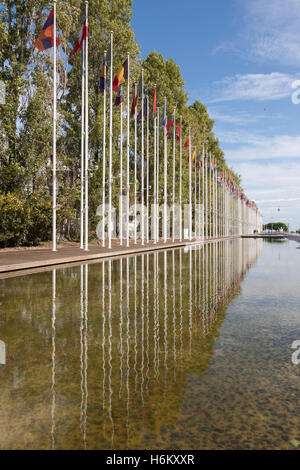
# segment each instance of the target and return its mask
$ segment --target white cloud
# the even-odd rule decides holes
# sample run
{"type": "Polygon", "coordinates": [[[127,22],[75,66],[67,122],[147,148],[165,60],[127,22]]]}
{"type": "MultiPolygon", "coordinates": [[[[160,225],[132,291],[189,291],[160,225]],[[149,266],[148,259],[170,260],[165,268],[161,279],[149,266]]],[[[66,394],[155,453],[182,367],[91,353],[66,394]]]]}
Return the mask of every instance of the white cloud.
{"type": "Polygon", "coordinates": [[[292,84],[300,75],[292,75],[284,73],[274,72],[269,74],[238,74],[232,77],[227,77],[214,83],[214,97],[209,100],[212,103],[240,100],[253,100],[257,101],[278,100],[291,96],[293,91],[292,84]]]}
{"type": "Polygon", "coordinates": [[[272,162],[266,164],[261,162],[235,162],[234,168],[238,173],[242,174],[242,184],[249,198],[256,201],[266,220],[271,218],[278,219],[291,223],[293,229],[300,227],[300,187],[299,183],[300,167],[300,161],[294,161],[290,162],[284,161],[274,163],[272,162]]]}
{"type": "Polygon", "coordinates": [[[246,29],[243,36],[248,40],[250,47],[250,56],[262,61],[275,61],[289,65],[294,65],[300,61],[300,2],[297,0],[248,0],[242,3],[245,10],[245,17],[246,29]]]}
{"type": "Polygon", "coordinates": [[[219,135],[221,143],[226,141],[226,134],[227,136],[227,142],[230,142],[230,136],[232,136],[231,143],[236,143],[245,144],[225,151],[227,158],[232,161],[251,160],[280,159],[293,159],[300,158],[300,136],[279,135],[271,137],[267,137],[259,135],[235,132],[237,133],[220,133],[219,135]],[[236,140],[234,142],[234,136],[236,136],[236,140]]]}
{"type": "MultiPolygon", "coordinates": [[[[208,107],[208,112],[211,118],[217,122],[227,123],[231,124],[242,125],[253,123],[257,123],[259,121],[267,119],[265,114],[251,113],[245,110],[227,109],[222,106],[212,106],[208,107]]],[[[274,120],[288,120],[287,116],[277,114],[269,115],[268,114],[268,118],[274,120]]]]}

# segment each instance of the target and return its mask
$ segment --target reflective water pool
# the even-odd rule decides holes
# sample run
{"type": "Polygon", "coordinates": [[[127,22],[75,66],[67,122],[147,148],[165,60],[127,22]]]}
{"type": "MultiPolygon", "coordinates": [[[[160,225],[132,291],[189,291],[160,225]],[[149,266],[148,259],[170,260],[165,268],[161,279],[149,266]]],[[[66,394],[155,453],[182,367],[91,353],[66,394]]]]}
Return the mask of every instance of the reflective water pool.
{"type": "Polygon", "coordinates": [[[300,407],[299,403],[300,367],[292,363],[292,342],[300,338],[299,251],[295,242],[271,243],[249,239],[222,242],[147,254],[0,280],[0,449],[182,449],[297,448],[300,443],[300,407]]]}

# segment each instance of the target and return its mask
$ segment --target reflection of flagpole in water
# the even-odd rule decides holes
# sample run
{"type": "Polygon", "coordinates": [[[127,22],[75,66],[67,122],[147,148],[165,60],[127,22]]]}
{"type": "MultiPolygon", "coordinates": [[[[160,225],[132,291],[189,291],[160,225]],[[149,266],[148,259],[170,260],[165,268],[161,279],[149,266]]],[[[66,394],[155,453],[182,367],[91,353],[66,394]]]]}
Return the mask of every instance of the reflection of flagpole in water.
{"type": "Polygon", "coordinates": [[[84,395],[85,397],[84,388],[84,343],[83,339],[84,325],[84,285],[83,265],[80,266],[80,361],[81,383],[81,395],[80,418],[80,427],[82,435],[84,428],[83,423],[84,417],[83,419],[84,414],[83,409],[84,411],[84,395]]]}
{"type": "Polygon", "coordinates": [[[155,375],[157,381],[159,376],[160,356],[160,325],[159,321],[160,305],[160,301],[159,276],[160,271],[159,268],[159,253],[155,253],[156,255],[156,267],[157,277],[156,290],[157,294],[156,297],[157,301],[156,306],[156,359],[156,370],[155,375]]]}
{"type": "Polygon", "coordinates": [[[127,324],[127,366],[126,385],[127,393],[126,414],[126,418],[127,440],[127,448],[129,448],[129,410],[130,394],[129,383],[130,367],[129,356],[130,352],[129,348],[130,334],[130,321],[129,298],[129,263],[129,259],[127,256],[126,263],[126,296],[127,324]]]}
{"type": "Polygon", "coordinates": [[[153,320],[154,352],[154,372],[156,379],[157,377],[157,342],[158,342],[157,337],[157,318],[158,312],[157,308],[158,302],[158,291],[157,284],[158,284],[157,280],[158,276],[157,267],[157,258],[158,254],[156,251],[154,254],[154,277],[153,281],[154,289],[153,312],[153,320]]]}
{"type": "Polygon", "coordinates": [[[105,408],[105,390],[106,372],[106,368],[105,347],[105,325],[106,321],[105,308],[105,261],[103,261],[102,264],[102,359],[103,381],[103,399],[102,397],[103,405],[103,411],[105,408]]]}
{"type": "MultiPolygon", "coordinates": [[[[144,253],[142,256],[142,299],[141,320],[141,396],[142,404],[144,403],[143,396],[144,371],[144,253]]],[[[146,283],[147,295],[148,297],[148,270],[147,272],[146,283]]],[[[146,308],[148,312],[148,298],[146,301],[146,308]]],[[[149,255],[147,253],[147,268],[148,266],[148,257],[149,255]]]]}
{"type": "Polygon", "coordinates": [[[183,325],[182,306],[182,249],[180,249],[179,254],[179,294],[180,300],[179,304],[180,304],[179,310],[180,318],[180,358],[181,368],[182,366],[183,344],[183,325]]]}
{"type": "Polygon", "coordinates": [[[120,259],[120,278],[119,276],[120,282],[120,382],[119,397],[121,397],[122,388],[123,382],[123,286],[122,282],[123,278],[123,268],[122,263],[123,259],[121,257],[120,259]]]}
{"type": "Polygon", "coordinates": [[[108,410],[109,418],[111,422],[112,430],[112,447],[113,449],[114,433],[114,425],[112,411],[112,393],[113,395],[112,386],[112,340],[111,342],[112,336],[112,320],[111,316],[112,312],[112,293],[111,288],[112,290],[111,279],[111,259],[108,262],[109,273],[108,271],[108,287],[109,291],[108,314],[108,318],[109,334],[108,338],[109,354],[109,393],[108,410]]]}
{"type": "Polygon", "coordinates": [[[191,354],[192,331],[192,250],[190,246],[189,253],[189,353],[191,354]]]}
{"type": "Polygon", "coordinates": [[[52,422],[51,435],[52,449],[56,448],[55,447],[55,413],[56,403],[55,380],[55,367],[56,345],[56,341],[55,343],[56,337],[56,270],[53,270],[52,275],[52,382],[51,389],[52,399],[51,414],[52,422]]]}
{"type": "Polygon", "coordinates": [[[168,351],[167,330],[168,315],[167,308],[167,253],[168,252],[164,251],[164,393],[166,392],[167,372],[167,365],[168,351]]]}
{"type": "Polygon", "coordinates": [[[134,320],[134,361],[135,381],[135,392],[137,389],[138,374],[137,369],[137,304],[136,299],[137,295],[136,286],[137,266],[137,258],[135,255],[134,260],[134,284],[135,296],[134,294],[135,299],[134,320]]]}
{"type": "Polygon", "coordinates": [[[172,252],[172,278],[173,286],[172,284],[173,310],[173,338],[174,362],[174,380],[176,380],[176,320],[175,299],[175,253],[173,249],[172,252]]]}
{"type": "MultiPolygon", "coordinates": [[[[146,376],[147,380],[146,385],[146,391],[148,391],[149,379],[149,329],[149,256],[147,253],[147,309],[146,330],[146,376]]],[[[152,259],[154,258],[152,254],[152,259]]]]}
{"type": "Polygon", "coordinates": [[[87,336],[87,332],[88,324],[87,326],[88,314],[88,265],[85,265],[85,295],[84,318],[84,333],[83,337],[84,351],[84,394],[83,417],[83,435],[84,447],[86,448],[87,443],[86,442],[86,431],[87,415],[88,393],[87,373],[88,365],[88,355],[87,357],[88,349],[87,336]]]}

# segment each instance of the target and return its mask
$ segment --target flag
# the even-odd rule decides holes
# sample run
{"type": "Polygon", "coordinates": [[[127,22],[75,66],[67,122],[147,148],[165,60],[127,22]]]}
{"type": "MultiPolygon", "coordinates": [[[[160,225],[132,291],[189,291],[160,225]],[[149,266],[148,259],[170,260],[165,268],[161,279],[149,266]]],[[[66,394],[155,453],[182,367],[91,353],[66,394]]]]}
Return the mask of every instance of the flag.
{"type": "Polygon", "coordinates": [[[185,148],[189,148],[190,141],[189,140],[189,136],[186,141],[184,146],[185,148]]]}
{"type": "Polygon", "coordinates": [[[179,122],[176,132],[176,138],[177,142],[180,142],[181,128],[181,123],[179,122]]]}
{"type": "Polygon", "coordinates": [[[154,92],[153,108],[153,115],[155,118],[156,114],[156,86],[154,92]]]}
{"type": "MultiPolygon", "coordinates": [[[[147,117],[147,98],[145,98],[144,101],[144,118],[147,117]]],[[[137,122],[141,122],[142,118],[142,111],[141,109],[137,117],[137,122]]]]}
{"type": "Polygon", "coordinates": [[[113,89],[116,93],[117,92],[120,85],[123,84],[128,77],[128,59],[126,59],[126,60],[119,69],[113,81],[113,89]]]}
{"type": "Polygon", "coordinates": [[[136,93],[133,99],[131,107],[131,116],[134,116],[135,114],[138,101],[138,93],[136,90],[136,93]]]}
{"type": "Polygon", "coordinates": [[[143,85],[142,74],[141,76],[138,84],[138,88],[137,92],[138,96],[140,96],[141,97],[143,93],[143,85]]]}
{"type": "Polygon", "coordinates": [[[100,74],[100,89],[101,93],[104,93],[106,85],[106,78],[107,60],[107,56],[108,55],[104,54],[104,57],[102,66],[100,74]]]}
{"type": "Polygon", "coordinates": [[[174,126],[174,120],[172,115],[172,119],[169,120],[166,127],[166,134],[169,139],[170,136],[170,128],[174,126]]]}
{"type": "Polygon", "coordinates": [[[161,127],[165,127],[167,123],[166,107],[166,103],[164,103],[163,112],[161,122],[161,127]]]}
{"type": "Polygon", "coordinates": [[[74,47],[72,51],[72,55],[74,55],[77,51],[82,49],[82,47],[83,41],[87,38],[88,32],[87,22],[85,18],[85,20],[83,26],[79,33],[78,38],[74,47]]]}
{"type": "Polygon", "coordinates": [[[121,103],[123,101],[122,90],[122,85],[120,84],[117,95],[115,101],[114,105],[116,106],[114,107],[118,107],[121,103]]]}
{"type": "MultiPolygon", "coordinates": [[[[42,31],[34,44],[35,48],[39,50],[39,51],[43,51],[49,48],[53,47],[54,43],[53,37],[54,35],[54,8],[53,8],[44,25],[42,31]]],[[[59,45],[60,41],[56,38],[56,45],[59,45]]]]}

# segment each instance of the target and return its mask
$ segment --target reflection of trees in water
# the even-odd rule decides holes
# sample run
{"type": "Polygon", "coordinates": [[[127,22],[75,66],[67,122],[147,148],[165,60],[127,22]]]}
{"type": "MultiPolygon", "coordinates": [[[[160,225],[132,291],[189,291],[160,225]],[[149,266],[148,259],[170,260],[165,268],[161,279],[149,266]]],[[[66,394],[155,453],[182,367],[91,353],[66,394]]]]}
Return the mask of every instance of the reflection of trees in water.
{"type": "Polygon", "coordinates": [[[201,375],[206,371],[213,356],[213,346],[226,312],[226,306],[239,291],[240,283],[259,255],[260,242],[255,240],[237,240],[195,246],[190,249],[159,252],[77,268],[56,270],[55,289],[52,294],[51,272],[19,278],[25,295],[11,298],[15,280],[11,279],[3,281],[6,293],[3,303],[8,316],[3,329],[10,345],[8,360],[0,381],[4,389],[4,402],[1,407],[9,437],[2,439],[2,447],[39,448],[114,448],[147,448],[147,436],[163,433],[164,427],[174,425],[180,416],[189,374],[201,375]],[[11,399],[12,377],[15,368],[18,368],[19,384],[11,399]]]}

